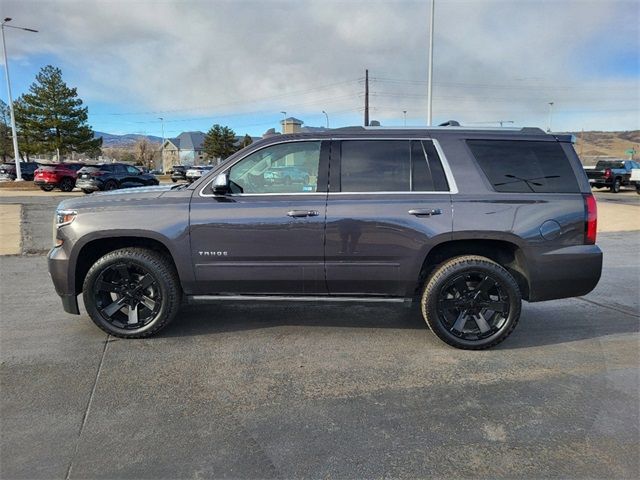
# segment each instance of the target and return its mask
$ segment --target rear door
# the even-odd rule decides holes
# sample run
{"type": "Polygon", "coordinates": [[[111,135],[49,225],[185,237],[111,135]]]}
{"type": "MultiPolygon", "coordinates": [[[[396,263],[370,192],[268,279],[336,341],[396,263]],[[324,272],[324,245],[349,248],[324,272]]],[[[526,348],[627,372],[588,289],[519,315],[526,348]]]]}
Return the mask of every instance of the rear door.
{"type": "Polygon", "coordinates": [[[422,262],[433,245],[451,236],[452,222],[451,191],[455,190],[454,178],[448,178],[434,143],[428,139],[369,140],[355,139],[332,142],[330,166],[330,190],[327,206],[327,218],[325,255],[328,292],[333,295],[413,296],[422,262]]]}

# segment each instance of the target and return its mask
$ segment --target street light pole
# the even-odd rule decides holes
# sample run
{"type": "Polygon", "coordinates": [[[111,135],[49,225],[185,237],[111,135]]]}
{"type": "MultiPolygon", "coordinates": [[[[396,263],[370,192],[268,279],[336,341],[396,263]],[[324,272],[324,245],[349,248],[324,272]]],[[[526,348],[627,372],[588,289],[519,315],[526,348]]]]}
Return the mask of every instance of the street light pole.
{"type": "Polygon", "coordinates": [[[548,127],[547,132],[551,132],[552,122],[552,117],[554,101],[548,103],[549,107],[549,112],[548,127]]]}
{"type": "Polygon", "coordinates": [[[403,110],[404,125],[406,128],[406,115],[407,111],[405,110],[403,110]]]}
{"type": "Polygon", "coordinates": [[[433,76],[433,52],[434,30],[434,12],[435,0],[431,0],[430,19],[429,43],[428,64],[428,75],[427,98],[428,107],[427,116],[427,125],[430,126],[432,125],[432,98],[433,76]]]}
{"type": "Polygon", "coordinates": [[[16,166],[16,181],[22,181],[18,143],[14,109],[11,88],[7,53],[6,46],[5,32],[4,31],[5,26],[35,33],[37,33],[37,30],[21,27],[16,27],[5,24],[11,21],[11,18],[7,17],[2,22],[0,25],[1,34],[2,38],[6,81],[9,104],[13,146],[14,154],[14,159],[16,166]]]}
{"type": "Polygon", "coordinates": [[[322,113],[325,115],[326,119],[326,128],[329,128],[329,118],[327,112],[323,110],[322,113]]]}
{"type": "Polygon", "coordinates": [[[279,113],[282,113],[284,118],[283,119],[283,125],[282,132],[284,135],[286,128],[286,111],[282,111],[279,113]]]}
{"type": "Polygon", "coordinates": [[[157,118],[161,121],[162,137],[162,142],[160,151],[161,157],[160,156],[161,168],[164,173],[164,164],[163,155],[165,138],[164,125],[164,119],[163,117],[159,117],[157,118]]]}

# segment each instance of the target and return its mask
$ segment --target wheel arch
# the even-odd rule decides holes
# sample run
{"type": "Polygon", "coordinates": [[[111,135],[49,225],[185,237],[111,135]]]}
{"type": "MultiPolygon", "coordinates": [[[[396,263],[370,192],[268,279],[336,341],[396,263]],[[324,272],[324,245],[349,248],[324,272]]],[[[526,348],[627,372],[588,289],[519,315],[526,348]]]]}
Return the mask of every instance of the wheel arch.
{"type": "Polygon", "coordinates": [[[520,289],[523,299],[528,300],[530,290],[529,273],[523,248],[515,239],[475,238],[459,238],[439,243],[430,249],[423,260],[418,274],[417,283],[413,296],[418,295],[428,277],[438,265],[451,258],[463,255],[477,255],[486,257],[494,261],[506,269],[515,279],[520,289]]]}
{"type": "Polygon", "coordinates": [[[92,265],[101,257],[110,252],[120,249],[129,247],[144,248],[152,250],[162,254],[170,260],[179,277],[181,277],[180,272],[177,266],[174,255],[171,250],[163,240],[151,235],[145,236],[126,234],[124,235],[110,236],[93,238],[89,239],[79,246],[74,256],[76,260],[74,270],[73,268],[74,277],[71,283],[74,288],[74,293],[79,294],[82,290],[82,285],[87,274],[92,265]]]}

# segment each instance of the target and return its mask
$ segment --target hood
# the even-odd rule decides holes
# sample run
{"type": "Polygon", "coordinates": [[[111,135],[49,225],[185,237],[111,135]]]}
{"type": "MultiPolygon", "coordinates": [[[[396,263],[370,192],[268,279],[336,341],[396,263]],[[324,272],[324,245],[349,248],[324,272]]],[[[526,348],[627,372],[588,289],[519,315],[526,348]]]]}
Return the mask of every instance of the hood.
{"type": "Polygon", "coordinates": [[[58,209],[68,209],[99,208],[104,207],[113,208],[119,205],[127,205],[133,203],[142,203],[140,204],[152,203],[151,201],[160,197],[165,193],[177,187],[174,185],[160,185],[156,186],[129,188],[104,192],[98,192],[91,194],[65,200],[59,204],[58,209]]]}

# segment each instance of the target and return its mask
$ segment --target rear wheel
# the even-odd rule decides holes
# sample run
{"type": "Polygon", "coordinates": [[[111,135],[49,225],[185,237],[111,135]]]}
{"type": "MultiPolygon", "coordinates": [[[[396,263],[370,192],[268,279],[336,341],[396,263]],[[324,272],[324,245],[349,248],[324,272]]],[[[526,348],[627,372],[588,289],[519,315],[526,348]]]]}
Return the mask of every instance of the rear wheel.
{"type": "Polygon", "coordinates": [[[151,336],[171,322],[178,311],[181,299],[181,290],[178,276],[170,260],[156,252],[141,248],[125,248],[108,253],[97,261],[88,272],[83,285],[83,298],[88,314],[97,326],[111,335],[123,338],[139,338],[151,336]]]}
{"type": "Polygon", "coordinates": [[[105,191],[109,191],[114,190],[118,188],[118,186],[116,182],[112,180],[110,180],[105,184],[104,189],[105,191]]]}
{"type": "Polygon", "coordinates": [[[620,178],[616,178],[610,188],[610,191],[613,193],[619,193],[621,189],[621,180],[620,178]]]}
{"type": "Polygon", "coordinates": [[[40,186],[41,190],[48,192],[52,191],[54,188],[54,186],[52,185],[42,185],[40,186]]]}
{"type": "Polygon", "coordinates": [[[489,348],[498,344],[508,337],[514,329],[520,317],[521,305],[521,295],[517,283],[508,271],[498,264],[485,257],[469,255],[453,258],[438,266],[427,282],[421,300],[421,308],[424,319],[433,333],[446,343],[456,348],[476,350],[489,348]]]}
{"type": "Polygon", "coordinates": [[[75,182],[70,178],[66,177],[61,180],[61,181],[59,185],[60,190],[64,192],[71,192],[75,186],[75,182]]]}
{"type": "Polygon", "coordinates": [[[86,194],[90,194],[94,191],[87,189],[82,189],[82,191],[86,194]]]}

